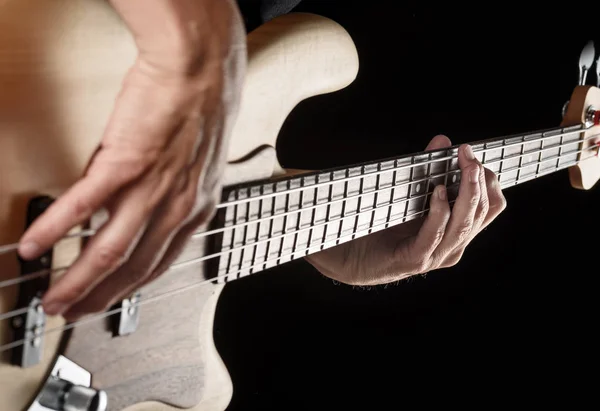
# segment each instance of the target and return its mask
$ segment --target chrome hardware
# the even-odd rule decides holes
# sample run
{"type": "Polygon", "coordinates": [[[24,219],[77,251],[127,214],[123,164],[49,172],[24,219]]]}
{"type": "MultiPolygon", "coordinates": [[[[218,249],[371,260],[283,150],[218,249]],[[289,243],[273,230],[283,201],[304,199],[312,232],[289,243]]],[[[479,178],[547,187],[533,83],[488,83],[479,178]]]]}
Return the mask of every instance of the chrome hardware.
{"type": "Polygon", "coordinates": [[[41,360],[43,353],[43,337],[46,320],[46,316],[41,304],[41,299],[35,296],[28,306],[27,312],[12,319],[12,326],[14,330],[15,340],[24,340],[23,344],[13,349],[12,360],[12,364],[25,368],[38,364],[41,360]]]}
{"type": "Polygon", "coordinates": [[[582,51],[580,55],[579,64],[579,85],[585,85],[587,79],[587,75],[594,62],[595,54],[594,41],[589,41],[585,46],[582,51]]]}
{"type": "Polygon", "coordinates": [[[115,316],[116,322],[113,332],[113,336],[121,336],[133,333],[137,329],[139,322],[140,308],[137,304],[140,300],[141,294],[138,290],[131,298],[122,300],[119,307],[122,310],[115,316]]]}
{"type": "Polygon", "coordinates": [[[595,64],[596,64],[596,73],[597,87],[599,87],[600,89],[600,54],[595,64]]]}
{"type": "MultiPolygon", "coordinates": [[[[580,86],[585,85],[586,81],[589,70],[594,63],[595,53],[594,41],[589,41],[584,47],[580,53],[579,64],[579,76],[578,85],[580,86]]],[[[564,117],[568,108],[569,103],[568,99],[562,108],[562,117],[564,117]]],[[[598,83],[600,88],[600,72],[598,68],[598,63],[596,63],[597,75],[598,83]]]]}
{"type": "Polygon", "coordinates": [[[562,112],[561,116],[564,117],[566,114],[569,104],[570,101],[568,99],[564,104],[562,108],[562,112]]]}
{"type": "Polygon", "coordinates": [[[36,398],[27,411],[106,411],[108,407],[108,398],[106,392],[91,387],[91,374],[86,370],[62,355],[60,355],[57,359],[53,368],[44,386],[36,398]]]}
{"type": "MultiPolygon", "coordinates": [[[[11,364],[25,368],[33,366],[39,363],[43,354],[43,339],[46,316],[41,305],[42,294],[48,289],[50,282],[50,275],[45,275],[20,284],[16,309],[28,307],[26,312],[12,319],[13,341],[25,340],[24,344],[15,347],[12,352],[11,364]]],[[[21,275],[25,275],[51,269],[53,256],[52,249],[35,260],[28,261],[20,259],[21,275]]],[[[53,198],[41,196],[32,199],[28,204],[26,226],[27,227],[51,205],[53,198]]]]}
{"type": "Polygon", "coordinates": [[[599,119],[599,115],[600,115],[598,111],[594,106],[591,106],[587,109],[586,113],[585,122],[585,126],[588,127],[588,128],[598,124],[599,119]]]}

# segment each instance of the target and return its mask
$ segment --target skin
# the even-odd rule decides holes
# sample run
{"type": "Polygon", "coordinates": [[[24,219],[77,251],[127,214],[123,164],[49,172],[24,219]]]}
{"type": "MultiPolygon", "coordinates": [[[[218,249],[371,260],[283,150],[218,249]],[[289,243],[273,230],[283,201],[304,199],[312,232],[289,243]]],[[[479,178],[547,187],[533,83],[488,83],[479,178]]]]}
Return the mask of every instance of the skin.
{"type": "Polygon", "coordinates": [[[103,310],[162,273],[180,252],[183,245],[197,227],[211,218],[221,191],[221,179],[228,143],[228,134],[236,115],[246,63],[246,34],[237,6],[230,0],[110,0],[112,5],[133,34],[139,52],[137,60],[126,76],[101,142],[82,177],[41,216],[21,237],[19,253],[25,259],[36,258],[50,248],[72,228],[87,221],[97,210],[106,209],[110,218],[90,240],[75,263],[43,296],[43,309],[50,315],[62,314],[71,321],[84,314],[103,310]]]}
{"type": "MultiPolygon", "coordinates": [[[[440,185],[435,187],[430,203],[430,210],[425,218],[413,220],[306,257],[309,262],[323,274],[342,283],[363,286],[385,284],[430,271],[456,265],[460,260],[466,248],[479,232],[489,225],[506,208],[506,202],[495,174],[482,166],[473,155],[470,145],[460,145],[458,155],[459,167],[463,176],[460,183],[458,195],[451,212],[445,188],[440,185]]],[[[432,150],[451,146],[451,141],[445,136],[441,135],[433,138],[425,150],[432,150]]]]}
{"type": "MultiPolygon", "coordinates": [[[[37,258],[75,227],[85,223],[99,210],[107,210],[109,218],[87,243],[78,259],[43,297],[43,309],[50,315],[62,315],[71,322],[87,314],[104,310],[162,274],[179,254],[185,243],[197,228],[211,219],[221,192],[221,178],[227,152],[229,131],[236,116],[246,64],[246,33],[236,5],[228,0],[112,0],[112,4],[134,36],[140,54],[127,75],[102,139],[83,176],[40,217],[21,237],[19,253],[24,260],[37,258]]],[[[468,146],[461,146],[458,163],[464,175],[474,177],[462,179],[458,198],[451,213],[443,187],[437,187],[427,217],[310,256],[306,259],[325,275],[341,282],[359,285],[380,284],[456,264],[470,241],[504,209],[505,203],[495,175],[469,156],[468,146]]],[[[438,136],[429,143],[428,150],[451,145],[447,137],[438,136]]]]}

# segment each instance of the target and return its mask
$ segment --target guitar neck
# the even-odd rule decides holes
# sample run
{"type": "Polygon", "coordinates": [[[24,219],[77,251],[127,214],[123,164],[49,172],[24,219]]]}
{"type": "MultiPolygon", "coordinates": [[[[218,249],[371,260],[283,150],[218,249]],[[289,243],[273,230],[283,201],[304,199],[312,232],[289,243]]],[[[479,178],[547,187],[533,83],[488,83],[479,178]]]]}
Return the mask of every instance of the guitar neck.
{"type": "MultiPolygon", "coordinates": [[[[213,262],[216,275],[222,283],[252,274],[408,221],[423,216],[428,211],[429,197],[437,184],[445,184],[451,203],[457,197],[460,178],[457,146],[373,162],[227,188],[216,219],[217,226],[211,232],[215,251],[204,258],[213,262]]],[[[475,155],[482,164],[496,174],[503,189],[576,165],[586,154],[582,148],[584,125],[550,129],[529,134],[508,136],[471,143],[475,155]]]]}

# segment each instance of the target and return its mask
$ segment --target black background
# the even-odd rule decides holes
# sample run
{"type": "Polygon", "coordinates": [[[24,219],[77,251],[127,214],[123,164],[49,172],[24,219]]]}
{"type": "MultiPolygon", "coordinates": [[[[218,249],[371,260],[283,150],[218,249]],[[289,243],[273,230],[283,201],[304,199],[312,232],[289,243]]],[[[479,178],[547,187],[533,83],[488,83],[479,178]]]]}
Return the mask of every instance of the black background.
{"type": "MultiPolygon", "coordinates": [[[[571,189],[566,170],[504,191],[509,205],[503,214],[473,241],[458,266],[415,277],[398,284],[364,289],[333,283],[302,260],[226,285],[217,309],[214,339],[234,381],[234,397],[228,410],[375,410],[425,407],[432,402],[453,406],[487,408],[497,404],[541,406],[564,404],[571,410],[588,399],[596,404],[597,356],[597,291],[598,257],[596,228],[599,220],[600,188],[587,192],[571,189]]],[[[483,3],[465,5],[396,1],[304,1],[297,10],[317,13],[334,19],[347,29],[357,45],[362,65],[356,82],[343,91],[306,100],[292,112],[282,130],[278,144],[281,165],[292,168],[321,169],[421,151],[433,135],[444,133],[457,143],[557,126],[561,120],[561,108],[577,82],[579,53],[587,40],[600,38],[600,26],[587,11],[590,5],[576,3],[574,12],[566,12],[564,4],[538,6],[483,3]]],[[[587,83],[597,82],[592,72],[587,83]]]]}

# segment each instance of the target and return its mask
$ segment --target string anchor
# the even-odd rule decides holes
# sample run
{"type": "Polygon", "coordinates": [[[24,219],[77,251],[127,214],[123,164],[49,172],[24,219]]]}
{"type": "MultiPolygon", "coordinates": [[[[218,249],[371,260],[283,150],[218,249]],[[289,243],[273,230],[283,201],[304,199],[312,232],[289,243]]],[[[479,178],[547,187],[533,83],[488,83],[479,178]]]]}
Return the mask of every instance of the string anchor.
{"type": "MultiPolygon", "coordinates": [[[[584,47],[580,53],[579,64],[579,73],[578,86],[582,86],[586,84],[588,73],[593,64],[594,64],[595,52],[594,42],[591,39],[584,47]]],[[[568,100],[563,106],[562,111],[563,118],[568,108],[569,102],[568,100]]],[[[598,78],[600,79],[600,75],[598,78]]]]}

